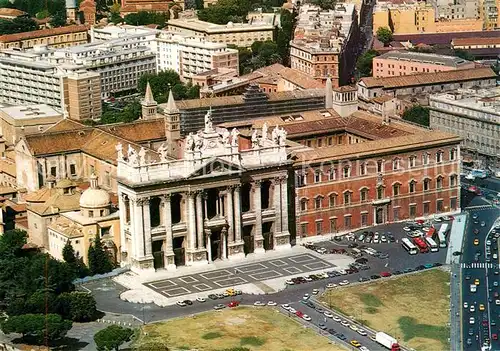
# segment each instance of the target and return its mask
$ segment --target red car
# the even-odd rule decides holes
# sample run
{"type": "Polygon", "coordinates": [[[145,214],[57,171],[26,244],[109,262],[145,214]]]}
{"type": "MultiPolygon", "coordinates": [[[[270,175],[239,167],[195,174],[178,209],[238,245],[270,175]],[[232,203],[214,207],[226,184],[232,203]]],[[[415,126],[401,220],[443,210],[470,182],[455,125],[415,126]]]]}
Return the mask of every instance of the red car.
{"type": "Polygon", "coordinates": [[[381,271],[380,276],[385,277],[390,277],[392,274],[389,272],[382,272],[381,271]]]}
{"type": "Polygon", "coordinates": [[[296,311],[296,313],[295,313],[297,317],[302,318],[304,315],[304,313],[300,311],[296,311]]]}
{"type": "Polygon", "coordinates": [[[238,301],[231,301],[227,306],[231,308],[239,306],[240,302],[238,301]]]}
{"type": "Polygon", "coordinates": [[[488,321],[487,320],[483,320],[482,323],[483,326],[488,326],[488,321]]]}
{"type": "Polygon", "coordinates": [[[492,339],[494,340],[498,340],[498,335],[496,334],[492,334],[492,339]]]}
{"type": "Polygon", "coordinates": [[[416,223],[421,224],[421,225],[425,223],[425,221],[421,219],[419,219],[415,221],[416,223]]]}

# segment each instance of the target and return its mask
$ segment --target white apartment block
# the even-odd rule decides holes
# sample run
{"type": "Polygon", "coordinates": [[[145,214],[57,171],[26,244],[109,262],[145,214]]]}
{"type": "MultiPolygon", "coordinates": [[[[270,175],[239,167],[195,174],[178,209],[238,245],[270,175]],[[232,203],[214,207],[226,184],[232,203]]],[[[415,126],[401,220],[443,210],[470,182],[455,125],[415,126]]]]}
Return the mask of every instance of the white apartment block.
{"type": "Polygon", "coordinates": [[[136,40],[141,41],[152,50],[156,55],[156,65],[157,71],[172,69],[179,73],[182,80],[189,81],[193,75],[201,73],[217,68],[228,68],[238,70],[239,61],[238,58],[238,51],[234,49],[228,49],[226,44],[213,42],[209,41],[204,38],[188,34],[151,29],[146,27],[125,26],[109,26],[98,29],[91,29],[91,37],[93,41],[108,41],[117,38],[121,38],[121,40],[136,40]]]}
{"type": "Polygon", "coordinates": [[[429,99],[430,113],[430,124],[431,128],[449,132],[461,136],[463,139],[462,144],[463,148],[473,155],[486,160],[500,161],[500,87],[492,87],[488,88],[480,88],[458,89],[452,92],[430,95],[429,99]]]}

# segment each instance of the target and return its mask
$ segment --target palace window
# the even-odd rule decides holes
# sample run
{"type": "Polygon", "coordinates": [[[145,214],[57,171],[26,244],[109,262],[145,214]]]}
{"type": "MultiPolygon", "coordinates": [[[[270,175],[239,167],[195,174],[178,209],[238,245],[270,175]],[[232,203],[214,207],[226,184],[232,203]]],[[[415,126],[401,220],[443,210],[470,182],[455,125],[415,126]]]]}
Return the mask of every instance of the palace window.
{"type": "Polygon", "coordinates": [[[380,200],[384,198],[384,187],[382,186],[378,186],[377,189],[377,199],[380,200]]]}
{"type": "Polygon", "coordinates": [[[430,190],[431,186],[430,187],[431,181],[429,178],[425,178],[427,179],[424,179],[423,184],[423,190],[426,191],[430,190]]]}
{"type": "Polygon", "coordinates": [[[301,199],[300,203],[300,207],[301,211],[307,211],[307,199],[301,199]]]}
{"type": "Polygon", "coordinates": [[[321,172],[320,170],[316,170],[314,174],[314,182],[317,183],[321,182],[321,172]]]}
{"type": "Polygon", "coordinates": [[[364,202],[368,201],[368,189],[366,188],[364,188],[360,190],[360,198],[361,202],[364,202]]]}
{"type": "Polygon", "coordinates": [[[443,185],[443,178],[442,176],[438,176],[436,180],[436,188],[438,189],[442,189],[443,185]]]}
{"type": "Polygon", "coordinates": [[[343,178],[349,178],[350,176],[350,170],[351,172],[350,166],[344,166],[343,169],[343,178]]]}
{"type": "Polygon", "coordinates": [[[399,196],[400,192],[400,188],[401,184],[399,183],[395,183],[393,186],[393,196],[399,196]]]}
{"type": "Polygon", "coordinates": [[[315,199],[315,209],[320,209],[322,206],[322,198],[321,196],[317,196],[315,199]]]}
{"type": "Polygon", "coordinates": [[[344,205],[349,205],[351,202],[351,193],[350,191],[346,191],[344,194],[344,205]]]}
{"type": "Polygon", "coordinates": [[[450,187],[455,187],[458,183],[458,179],[457,175],[451,175],[450,178],[450,187]]]}
{"type": "Polygon", "coordinates": [[[436,154],[436,161],[437,163],[441,163],[443,160],[443,153],[442,151],[438,151],[436,154]]]}
{"type": "Polygon", "coordinates": [[[413,180],[411,182],[410,180],[409,187],[409,192],[411,193],[415,193],[416,189],[416,182],[417,181],[413,180]]]}
{"type": "Polygon", "coordinates": [[[337,203],[337,196],[336,194],[332,194],[330,195],[329,196],[329,207],[335,207],[337,203]]]}

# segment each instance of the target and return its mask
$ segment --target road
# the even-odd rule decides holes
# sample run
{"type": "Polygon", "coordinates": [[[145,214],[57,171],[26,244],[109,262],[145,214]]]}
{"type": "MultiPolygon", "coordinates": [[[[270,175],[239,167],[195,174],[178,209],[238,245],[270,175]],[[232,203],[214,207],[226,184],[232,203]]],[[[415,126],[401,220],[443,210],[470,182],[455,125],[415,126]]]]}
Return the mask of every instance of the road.
{"type": "MultiPolygon", "coordinates": [[[[466,228],[466,233],[463,245],[463,253],[461,262],[462,308],[462,337],[464,350],[480,350],[486,339],[492,340],[492,350],[500,350],[500,344],[497,340],[493,340],[498,333],[498,327],[500,308],[495,303],[493,294],[498,290],[492,284],[499,279],[499,263],[498,259],[488,262],[486,257],[487,241],[492,239],[491,230],[500,214],[500,210],[496,208],[482,210],[470,210],[466,228]],[[477,215],[480,223],[484,221],[484,225],[474,223],[473,216],[477,215]],[[477,285],[477,292],[471,292],[471,285],[477,285]],[[467,302],[468,308],[462,307],[467,302]],[[478,285],[474,283],[478,278],[478,285]],[[470,306],[474,306],[472,312],[470,306]],[[477,253],[481,255],[476,258],[477,253]],[[476,235],[474,231],[479,231],[476,235]],[[480,308],[481,304],[485,308],[480,308]],[[478,243],[473,242],[477,239],[478,243]]],[[[491,255],[498,252],[497,243],[492,240],[491,255]]]]}

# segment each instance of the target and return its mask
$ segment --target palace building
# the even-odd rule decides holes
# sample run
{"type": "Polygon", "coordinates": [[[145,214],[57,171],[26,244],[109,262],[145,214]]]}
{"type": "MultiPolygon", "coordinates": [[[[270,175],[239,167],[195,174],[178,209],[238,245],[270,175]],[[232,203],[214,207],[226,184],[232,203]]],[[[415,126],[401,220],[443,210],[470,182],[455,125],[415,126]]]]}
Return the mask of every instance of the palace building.
{"type": "Polygon", "coordinates": [[[290,249],[289,217],[289,175],[291,166],[286,150],[286,132],[277,126],[270,134],[265,126],[260,133],[254,132],[250,141],[240,138],[237,129],[214,128],[209,110],[205,117],[204,129],[195,134],[191,133],[184,139],[181,158],[173,160],[168,158],[166,146],[159,147],[157,159],[147,157],[143,148],[139,150],[129,146],[126,156],[118,144],[118,187],[122,252],[122,261],[126,258],[134,271],[150,270],[160,268],[174,269],[179,265],[193,265],[206,264],[217,259],[236,259],[252,253],[261,254],[268,250],[290,249]]]}

